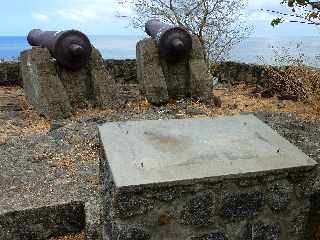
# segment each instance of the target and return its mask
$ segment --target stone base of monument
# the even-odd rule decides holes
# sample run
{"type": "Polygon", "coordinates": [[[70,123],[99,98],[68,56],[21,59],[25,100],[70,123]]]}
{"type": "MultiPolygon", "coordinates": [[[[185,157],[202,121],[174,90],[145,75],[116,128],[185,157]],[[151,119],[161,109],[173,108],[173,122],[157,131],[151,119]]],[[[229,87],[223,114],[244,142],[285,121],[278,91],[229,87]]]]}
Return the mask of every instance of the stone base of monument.
{"type": "Polygon", "coordinates": [[[109,123],[100,127],[100,136],[103,147],[101,161],[104,207],[104,239],[175,240],[206,240],[210,239],[221,240],[267,239],[292,240],[307,240],[308,230],[307,224],[310,208],[310,192],[307,192],[306,180],[311,172],[315,170],[316,163],[258,119],[250,115],[202,120],[141,121],[137,122],[109,123]]]}
{"type": "Polygon", "coordinates": [[[137,43],[137,77],[141,87],[142,92],[145,94],[149,102],[155,104],[160,104],[165,103],[174,98],[174,100],[189,97],[195,98],[206,101],[212,99],[213,81],[209,73],[208,68],[205,62],[202,48],[199,41],[196,37],[193,37],[193,48],[189,57],[175,62],[168,62],[160,56],[159,49],[155,40],[151,38],[143,40],[137,43]]]}
{"type": "Polygon", "coordinates": [[[68,118],[76,108],[82,108],[90,105],[102,107],[106,107],[115,101],[116,90],[114,81],[105,69],[103,59],[99,51],[93,48],[91,58],[89,64],[85,67],[75,71],[71,71],[60,66],[56,62],[51,56],[48,49],[39,47],[35,47],[21,53],[21,72],[23,80],[23,85],[28,102],[41,114],[50,119],[68,118]]]}

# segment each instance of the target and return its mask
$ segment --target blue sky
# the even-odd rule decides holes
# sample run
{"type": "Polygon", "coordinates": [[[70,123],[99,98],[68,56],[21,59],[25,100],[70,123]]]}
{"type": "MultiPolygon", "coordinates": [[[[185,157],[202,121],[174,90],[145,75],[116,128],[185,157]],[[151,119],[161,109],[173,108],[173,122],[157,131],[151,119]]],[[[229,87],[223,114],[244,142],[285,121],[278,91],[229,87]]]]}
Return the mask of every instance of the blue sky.
{"type": "MultiPolygon", "coordinates": [[[[138,30],[132,28],[126,20],[115,17],[118,12],[122,15],[129,15],[133,14],[132,10],[128,7],[124,8],[117,2],[120,0],[51,0],[47,1],[41,0],[10,0],[1,2],[0,15],[0,35],[5,36],[21,36],[25,35],[33,28],[40,28],[46,30],[78,29],[90,35],[131,35],[144,34],[138,30]]],[[[255,30],[254,36],[262,37],[277,36],[316,36],[320,31],[313,26],[299,24],[285,23],[275,29],[270,26],[271,21],[274,16],[258,10],[260,8],[279,9],[283,11],[289,11],[285,8],[278,5],[282,0],[249,0],[249,4],[245,16],[248,22],[254,26],[255,30]]]]}

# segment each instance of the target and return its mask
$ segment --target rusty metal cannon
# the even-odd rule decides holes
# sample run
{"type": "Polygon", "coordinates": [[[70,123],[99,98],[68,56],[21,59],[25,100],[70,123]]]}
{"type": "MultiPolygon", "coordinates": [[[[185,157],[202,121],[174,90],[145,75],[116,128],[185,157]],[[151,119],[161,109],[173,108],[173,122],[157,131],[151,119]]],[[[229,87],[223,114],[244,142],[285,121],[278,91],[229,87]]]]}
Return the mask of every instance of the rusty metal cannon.
{"type": "Polygon", "coordinates": [[[158,20],[153,19],[148,21],[145,26],[145,30],[147,34],[157,41],[160,51],[161,56],[169,60],[173,61],[178,60],[187,56],[188,56],[192,49],[192,37],[190,33],[184,28],[178,26],[174,26],[163,23],[158,20]]]}
{"type": "Polygon", "coordinates": [[[50,52],[52,56],[56,59],[58,63],[66,68],[74,70],[78,69],[84,66],[89,62],[91,54],[92,48],[90,41],[86,35],[81,32],[76,30],[60,31],[43,31],[39,29],[33,29],[28,35],[27,40],[31,46],[38,46],[47,48],[50,52]]]}

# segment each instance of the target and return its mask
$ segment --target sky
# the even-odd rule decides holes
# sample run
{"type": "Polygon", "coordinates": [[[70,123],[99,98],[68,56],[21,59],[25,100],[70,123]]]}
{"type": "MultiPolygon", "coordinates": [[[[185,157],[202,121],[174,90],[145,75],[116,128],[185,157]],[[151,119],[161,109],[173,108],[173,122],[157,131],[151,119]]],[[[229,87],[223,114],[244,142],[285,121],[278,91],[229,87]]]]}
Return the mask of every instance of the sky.
{"type": "MultiPolygon", "coordinates": [[[[135,29],[131,26],[127,19],[117,17],[117,15],[121,15],[129,16],[133,14],[133,10],[128,7],[125,8],[117,2],[120,0],[51,0],[47,1],[41,0],[10,0],[1,2],[0,15],[0,36],[25,36],[32,28],[39,28],[45,30],[56,30],[77,29],[89,35],[140,35],[144,33],[141,30],[135,29]]],[[[286,8],[280,6],[281,0],[248,0],[249,2],[244,17],[255,29],[253,36],[259,37],[282,36],[316,36],[320,31],[313,26],[310,26],[301,24],[285,23],[275,28],[271,27],[270,22],[275,16],[267,12],[258,10],[262,8],[275,10],[290,11],[286,8]]]]}

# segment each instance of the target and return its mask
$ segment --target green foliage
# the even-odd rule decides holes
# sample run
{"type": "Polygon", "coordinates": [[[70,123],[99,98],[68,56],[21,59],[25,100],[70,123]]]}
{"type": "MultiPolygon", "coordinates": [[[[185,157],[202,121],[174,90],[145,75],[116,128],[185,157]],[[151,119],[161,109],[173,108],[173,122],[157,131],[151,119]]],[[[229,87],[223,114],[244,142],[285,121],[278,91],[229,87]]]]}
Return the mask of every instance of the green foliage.
{"type": "Polygon", "coordinates": [[[271,26],[274,27],[280,24],[281,23],[285,22],[284,21],[282,18],[275,18],[277,19],[273,19],[271,23],[271,26]]]}
{"type": "MultiPolygon", "coordinates": [[[[279,4],[286,5],[292,10],[293,14],[289,14],[285,13],[277,12],[278,14],[286,16],[293,17],[297,18],[297,20],[289,20],[289,22],[299,23],[306,24],[304,23],[311,24],[319,24],[320,16],[320,2],[318,1],[302,0],[282,0],[279,4]],[[301,19],[300,21],[298,20],[301,19]]],[[[284,18],[276,18],[272,20],[271,25],[274,27],[284,22],[284,18]]]]}

